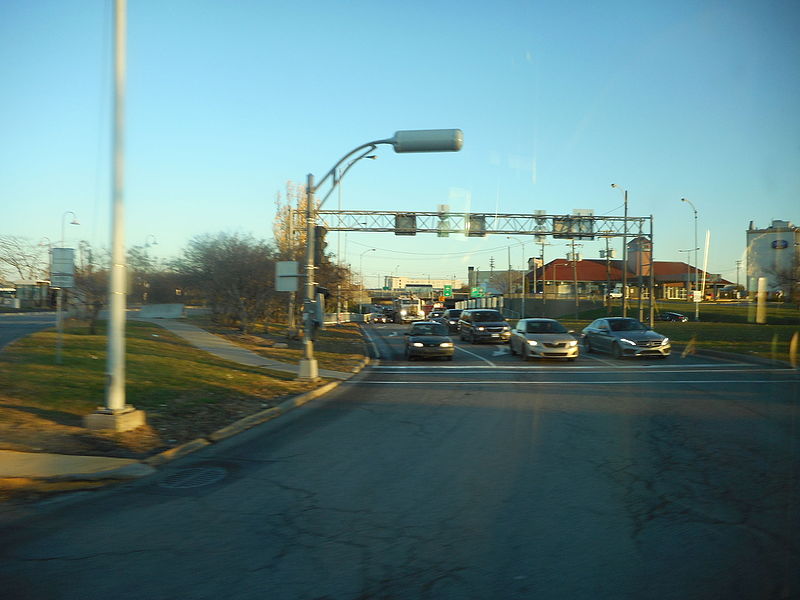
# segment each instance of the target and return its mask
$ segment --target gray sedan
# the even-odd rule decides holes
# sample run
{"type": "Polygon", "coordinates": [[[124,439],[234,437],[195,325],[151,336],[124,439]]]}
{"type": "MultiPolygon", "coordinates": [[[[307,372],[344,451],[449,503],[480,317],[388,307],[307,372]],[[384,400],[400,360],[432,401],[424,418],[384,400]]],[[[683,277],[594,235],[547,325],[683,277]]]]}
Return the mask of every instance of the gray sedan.
{"type": "Polygon", "coordinates": [[[587,353],[598,351],[610,353],[616,358],[639,356],[652,356],[665,359],[670,354],[671,346],[668,338],[653,331],[636,319],[627,317],[609,317],[597,319],[582,331],[584,349],[587,353]]]}

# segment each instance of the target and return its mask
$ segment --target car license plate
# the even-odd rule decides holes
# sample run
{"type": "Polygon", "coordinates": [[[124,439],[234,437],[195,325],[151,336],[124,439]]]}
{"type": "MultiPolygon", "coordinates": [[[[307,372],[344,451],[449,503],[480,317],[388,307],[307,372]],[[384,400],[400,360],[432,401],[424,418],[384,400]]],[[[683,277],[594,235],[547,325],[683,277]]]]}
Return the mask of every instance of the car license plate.
{"type": "Polygon", "coordinates": [[[499,334],[495,333],[491,334],[491,337],[499,337],[499,334]]]}

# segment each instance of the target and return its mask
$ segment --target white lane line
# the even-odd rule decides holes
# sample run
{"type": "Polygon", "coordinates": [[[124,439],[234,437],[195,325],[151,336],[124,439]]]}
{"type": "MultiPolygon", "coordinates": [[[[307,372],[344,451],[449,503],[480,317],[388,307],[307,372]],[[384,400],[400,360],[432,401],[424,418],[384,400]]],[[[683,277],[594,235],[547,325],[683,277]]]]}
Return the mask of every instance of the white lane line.
{"type": "MultiPolygon", "coordinates": [[[[485,362],[493,368],[497,368],[497,365],[496,365],[490,361],[479,355],[469,351],[459,346],[457,346],[454,348],[481,360],[485,362]]],[[[477,367],[480,368],[487,368],[485,367],[477,367]]]]}
{"type": "MultiPolygon", "coordinates": [[[[420,372],[433,373],[441,371],[457,371],[461,370],[470,372],[491,370],[495,372],[514,371],[542,371],[549,370],[554,372],[571,371],[604,372],[612,372],[629,371],[633,372],[646,371],[662,373],[686,373],[701,369],[705,371],[739,373],[746,372],[777,373],[791,371],[786,368],[731,368],[727,365],[723,366],[711,364],[695,365],[683,367],[677,367],[666,365],[629,366],[615,365],[609,365],[614,368],[610,370],[601,366],[574,366],[566,365],[562,366],[529,364],[524,366],[502,365],[491,366],[475,365],[451,365],[429,366],[407,365],[383,365],[373,367],[369,370],[376,372],[420,372]]],[[[749,366],[742,363],[742,367],[749,366]]]]}
{"type": "MultiPolygon", "coordinates": [[[[638,384],[643,385],[684,385],[690,385],[705,384],[718,386],[722,383],[730,383],[741,384],[746,383],[761,384],[766,383],[761,379],[754,380],[737,380],[733,382],[728,382],[717,380],[674,380],[653,382],[648,380],[626,381],[613,380],[601,381],[594,380],[590,381],[565,381],[561,380],[547,381],[514,381],[492,380],[439,381],[422,380],[418,381],[382,381],[364,380],[354,381],[350,380],[342,382],[342,385],[422,385],[426,386],[437,385],[447,386],[458,385],[554,385],[562,386],[575,385],[601,385],[626,386],[638,384]]],[[[797,379],[786,379],[784,380],[770,380],[769,383],[800,383],[797,379]]]]}
{"type": "Polygon", "coordinates": [[[365,334],[375,353],[377,359],[380,359],[381,355],[376,343],[366,328],[362,329],[365,334]]]}
{"type": "Polygon", "coordinates": [[[603,364],[608,365],[614,365],[614,363],[600,358],[598,357],[585,354],[581,353],[582,358],[586,358],[597,361],[603,364]]]}

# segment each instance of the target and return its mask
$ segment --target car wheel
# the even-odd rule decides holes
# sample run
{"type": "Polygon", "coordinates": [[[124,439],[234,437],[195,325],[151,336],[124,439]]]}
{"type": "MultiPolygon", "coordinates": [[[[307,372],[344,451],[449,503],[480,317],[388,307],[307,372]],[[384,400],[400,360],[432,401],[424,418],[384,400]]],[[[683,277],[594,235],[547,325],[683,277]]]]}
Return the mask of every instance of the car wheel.
{"type": "Polygon", "coordinates": [[[476,337],[474,333],[475,332],[470,332],[469,340],[470,344],[476,344],[476,337]]]}
{"type": "Polygon", "coordinates": [[[520,354],[522,361],[528,362],[529,358],[529,354],[527,348],[523,346],[520,350],[520,354]]]}
{"type": "Polygon", "coordinates": [[[514,348],[513,342],[509,341],[509,351],[512,356],[517,354],[514,348]]]}
{"type": "Polygon", "coordinates": [[[615,359],[621,359],[623,355],[622,351],[618,343],[614,343],[612,347],[612,354],[615,359]]]}
{"type": "Polygon", "coordinates": [[[584,339],[584,347],[586,352],[589,353],[593,353],[594,351],[592,347],[588,337],[584,339]]]}

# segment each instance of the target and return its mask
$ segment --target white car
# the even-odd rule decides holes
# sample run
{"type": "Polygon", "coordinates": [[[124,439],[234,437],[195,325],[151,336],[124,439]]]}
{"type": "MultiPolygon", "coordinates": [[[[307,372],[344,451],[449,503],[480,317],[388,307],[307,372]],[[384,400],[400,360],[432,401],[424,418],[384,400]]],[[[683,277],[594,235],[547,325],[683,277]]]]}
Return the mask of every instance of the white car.
{"type": "Polygon", "coordinates": [[[540,318],[519,319],[516,326],[511,332],[511,336],[509,341],[511,355],[519,354],[524,361],[533,358],[561,358],[572,361],[578,357],[580,350],[577,339],[560,323],[554,319],[540,318]]]}

